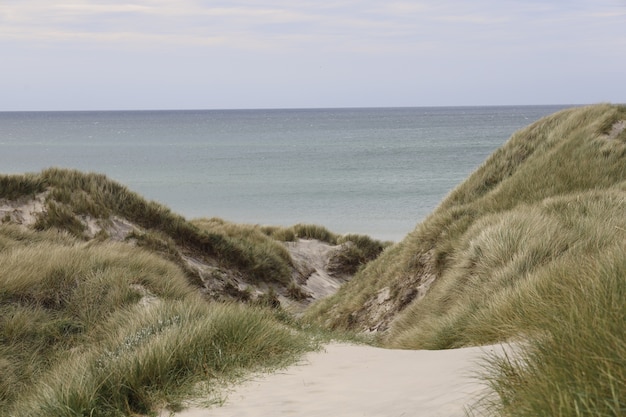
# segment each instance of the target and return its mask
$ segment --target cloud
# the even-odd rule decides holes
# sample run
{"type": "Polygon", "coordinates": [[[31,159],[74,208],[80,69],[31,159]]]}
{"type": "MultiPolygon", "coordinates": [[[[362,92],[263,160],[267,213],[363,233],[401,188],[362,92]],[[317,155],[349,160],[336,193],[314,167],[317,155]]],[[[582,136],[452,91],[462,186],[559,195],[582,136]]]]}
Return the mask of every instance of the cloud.
{"type": "Polygon", "coordinates": [[[39,40],[48,39],[52,42],[81,39],[88,41],[108,41],[114,39],[139,42],[151,39],[162,41],[164,34],[171,35],[170,42],[203,42],[208,37],[230,38],[236,40],[245,37],[249,39],[284,40],[291,34],[295,40],[307,39],[309,35],[318,35],[320,39],[330,36],[357,39],[408,35],[417,22],[408,19],[409,15],[425,10],[426,6],[407,2],[394,2],[382,7],[377,2],[353,2],[347,0],[324,4],[303,1],[283,2],[279,1],[255,2],[212,2],[211,6],[203,2],[186,0],[175,3],[155,0],[127,2],[69,1],[56,3],[40,0],[23,0],[4,3],[0,16],[0,36],[4,39],[39,40]]]}
{"type": "Polygon", "coordinates": [[[622,26],[626,9],[615,5],[615,0],[576,0],[566,1],[524,0],[388,0],[228,0],[2,0],[0,11],[0,44],[3,48],[5,79],[26,79],[24,68],[34,69],[30,78],[53,91],[64,79],[69,86],[80,76],[90,81],[89,86],[107,82],[115,86],[114,74],[98,69],[118,65],[124,69],[119,79],[132,79],[129,89],[138,84],[148,84],[145,74],[162,74],[146,91],[158,92],[175,83],[190,83],[190,97],[197,93],[197,85],[211,85],[202,96],[211,97],[221,88],[230,87],[233,97],[264,88],[296,97],[309,86],[311,96],[334,95],[344,100],[366,94],[371,90],[396,91],[398,95],[419,97],[444,79],[443,87],[455,91],[481,83],[488,85],[498,78],[503,85],[517,73],[517,79],[547,78],[563,79],[562,74],[577,72],[586,79],[595,67],[604,66],[623,71],[620,52],[626,45],[626,38],[622,26]],[[49,70],[44,76],[34,70],[43,67],[49,70]]]}
{"type": "Polygon", "coordinates": [[[491,48],[514,47],[528,48],[524,44],[544,48],[589,41],[588,32],[602,32],[604,23],[613,24],[624,17],[624,10],[605,4],[593,4],[584,0],[575,0],[566,3],[531,0],[521,2],[512,0],[442,1],[429,0],[417,1],[398,0],[386,2],[371,0],[338,0],[331,2],[299,0],[247,0],[219,1],[181,0],[174,2],[163,0],[108,1],[100,0],[10,0],[4,1],[0,13],[0,41],[13,41],[61,44],[65,42],[140,48],[146,45],[166,45],[187,47],[206,46],[225,47],[243,50],[283,50],[308,49],[344,51],[348,53],[384,53],[403,50],[407,53],[438,50],[442,53],[463,52],[473,48],[488,52],[491,48]],[[585,31],[574,30],[585,26],[585,31]]]}

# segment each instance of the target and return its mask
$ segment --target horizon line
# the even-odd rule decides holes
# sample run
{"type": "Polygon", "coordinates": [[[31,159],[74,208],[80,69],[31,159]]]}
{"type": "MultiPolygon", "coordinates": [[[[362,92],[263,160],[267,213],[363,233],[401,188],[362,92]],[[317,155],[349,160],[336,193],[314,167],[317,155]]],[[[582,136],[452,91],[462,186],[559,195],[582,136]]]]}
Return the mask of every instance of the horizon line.
{"type": "MultiPolygon", "coordinates": [[[[73,113],[120,112],[180,112],[239,111],[292,111],[315,110],[354,110],[415,109],[421,108],[426,109],[438,108],[442,109],[447,108],[484,108],[507,107],[572,107],[585,106],[599,103],[574,103],[530,104],[514,104],[462,105],[428,105],[406,106],[348,106],[326,107],[280,107],[220,108],[169,108],[119,109],[84,109],[78,110],[74,109],[50,110],[0,110],[0,113],[73,113]]],[[[613,103],[618,105],[623,103],[613,103]]]]}

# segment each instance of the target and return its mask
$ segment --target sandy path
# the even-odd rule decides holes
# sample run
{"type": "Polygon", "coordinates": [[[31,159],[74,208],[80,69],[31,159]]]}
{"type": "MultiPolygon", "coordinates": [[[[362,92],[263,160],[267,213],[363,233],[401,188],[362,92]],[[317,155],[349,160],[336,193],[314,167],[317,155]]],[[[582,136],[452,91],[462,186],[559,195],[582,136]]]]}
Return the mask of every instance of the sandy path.
{"type": "Polygon", "coordinates": [[[495,347],[472,348],[438,351],[387,350],[369,347],[340,344],[331,344],[323,351],[310,354],[299,364],[277,373],[258,377],[233,389],[223,407],[211,409],[189,409],[174,415],[178,417],[210,417],[293,416],[320,417],[325,416],[358,417],[398,417],[402,416],[447,417],[464,417],[464,407],[472,402],[486,388],[474,377],[480,358],[495,347]]]}

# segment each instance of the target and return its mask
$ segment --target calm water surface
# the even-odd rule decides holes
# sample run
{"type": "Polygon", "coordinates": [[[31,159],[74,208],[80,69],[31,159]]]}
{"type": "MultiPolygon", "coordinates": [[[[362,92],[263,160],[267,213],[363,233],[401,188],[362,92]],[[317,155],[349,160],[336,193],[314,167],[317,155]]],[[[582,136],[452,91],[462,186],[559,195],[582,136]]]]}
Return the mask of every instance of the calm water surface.
{"type": "Polygon", "coordinates": [[[258,110],[63,112],[0,112],[0,173],[34,172],[53,166],[103,173],[145,196],[164,204],[188,218],[218,216],[232,221],[263,224],[290,225],[300,222],[321,224],[338,233],[364,233],[382,239],[399,240],[439,204],[441,200],[517,130],[566,106],[508,106],[502,107],[258,110]]]}

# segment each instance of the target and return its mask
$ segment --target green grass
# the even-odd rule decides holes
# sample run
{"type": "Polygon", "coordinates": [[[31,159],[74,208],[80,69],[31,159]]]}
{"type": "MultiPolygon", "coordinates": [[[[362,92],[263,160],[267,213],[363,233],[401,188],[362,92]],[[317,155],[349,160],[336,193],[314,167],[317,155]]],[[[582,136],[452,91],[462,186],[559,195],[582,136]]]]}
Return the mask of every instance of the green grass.
{"type": "Polygon", "coordinates": [[[287,249],[279,242],[267,236],[258,226],[237,224],[216,218],[209,219],[199,219],[192,221],[193,225],[208,233],[219,234],[223,236],[231,242],[232,246],[240,248],[241,253],[245,255],[246,263],[251,265],[247,268],[257,275],[271,277],[273,281],[287,284],[291,281],[292,261],[287,249]]]}
{"type": "Polygon", "coordinates": [[[543,119],[516,133],[479,168],[447,197],[435,211],[401,242],[383,253],[334,296],[309,310],[309,319],[332,327],[349,329],[377,327],[379,317],[367,311],[369,300],[375,299],[382,290],[387,289],[393,296],[392,319],[419,298],[417,291],[406,293],[408,287],[416,288],[428,278],[434,276],[436,285],[440,285],[457,270],[467,243],[468,233],[477,224],[494,220],[500,215],[504,216],[538,206],[553,198],[578,198],[578,195],[593,191],[615,193],[621,193],[621,183],[626,180],[626,131],[611,140],[603,137],[613,123],[626,118],[626,106],[597,105],[563,111],[543,119]]]}
{"type": "Polygon", "coordinates": [[[483,405],[494,415],[517,417],[551,416],[602,417],[626,415],[626,302],[626,286],[623,281],[626,274],[626,257],[621,246],[614,246],[596,259],[579,262],[578,271],[570,271],[558,266],[544,273],[551,280],[558,279],[557,284],[541,289],[543,296],[535,301],[532,329],[544,336],[532,338],[530,345],[517,356],[489,358],[484,376],[498,396],[483,401],[483,405]],[[567,302],[554,303],[556,298],[567,302]]]}
{"type": "Polygon", "coordinates": [[[385,248],[389,246],[391,242],[382,242],[365,235],[352,234],[338,235],[321,226],[305,224],[299,224],[289,227],[273,227],[231,223],[219,218],[193,220],[192,223],[200,229],[208,232],[223,234],[233,241],[235,245],[244,248],[246,253],[259,265],[252,269],[274,270],[274,280],[286,284],[291,284],[291,277],[293,265],[292,260],[283,242],[290,242],[299,239],[315,239],[333,245],[347,244],[335,253],[330,262],[330,270],[337,274],[353,274],[361,267],[380,255],[385,248]]]}
{"type": "Polygon", "coordinates": [[[545,293],[553,285],[560,285],[553,275],[557,268],[571,275],[578,274],[582,264],[600,256],[617,244],[625,243],[626,218],[623,214],[626,207],[626,192],[592,192],[572,196],[549,199],[539,206],[521,206],[509,212],[486,216],[470,228],[458,242],[455,261],[423,300],[408,307],[396,321],[388,336],[389,345],[400,347],[446,348],[491,343],[531,333],[536,319],[534,311],[536,299],[552,298],[555,294],[545,293]]]}
{"type": "Polygon", "coordinates": [[[626,284],[623,250],[626,238],[626,130],[609,138],[614,123],[626,120],[626,107],[605,104],[561,111],[519,131],[443,201],[440,206],[405,239],[372,262],[334,296],[318,303],[306,312],[306,320],[336,329],[388,328],[381,341],[387,347],[441,349],[508,341],[524,341],[520,362],[493,359],[486,379],[491,382],[499,396],[490,408],[492,416],[624,416],[626,400],[624,349],[626,345],[624,299],[626,284]],[[382,294],[391,294],[381,311],[377,299],[382,294]]]}
{"type": "Polygon", "coordinates": [[[146,307],[138,306],[112,315],[95,335],[100,341],[82,352],[69,355],[36,382],[31,391],[24,394],[14,412],[15,416],[46,415],[62,416],[87,415],[102,416],[151,412],[155,406],[168,404],[172,407],[179,407],[184,396],[193,385],[201,381],[214,384],[227,379],[235,378],[245,369],[260,369],[285,365],[297,354],[314,347],[307,337],[294,335],[288,328],[281,326],[269,312],[235,305],[208,305],[201,300],[194,298],[176,302],[168,301],[146,307]]]}
{"type": "Polygon", "coordinates": [[[163,406],[177,407],[201,381],[208,392],[222,381],[235,378],[245,370],[282,366],[316,345],[311,336],[278,317],[276,312],[239,305],[208,303],[187,282],[185,275],[176,265],[145,250],[120,243],[84,242],[64,233],[29,231],[3,224],[0,228],[0,359],[0,407],[5,415],[17,416],[112,416],[151,412],[163,406]]]}
{"type": "Polygon", "coordinates": [[[104,224],[113,214],[133,222],[148,231],[151,235],[152,248],[159,246],[171,248],[170,241],[174,242],[184,253],[217,261],[222,267],[239,271],[252,281],[260,281],[286,283],[289,279],[289,273],[282,262],[264,258],[255,252],[255,242],[249,241],[242,237],[234,238],[225,234],[223,230],[201,229],[162,205],[145,199],[103,175],[55,168],[51,168],[36,174],[0,176],[0,197],[15,199],[40,193],[47,190],[51,192],[46,196],[46,212],[40,216],[35,226],[39,230],[55,229],[67,231],[80,238],[85,238],[86,225],[82,218],[88,215],[104,224]],[[164,241],[158,246],[155,241],[160,236],[164,241]]]}
{"type": "Polygon", "coordinates": [[[46,187],[41,178],[33,174],[25,174],[27,175],[0,176],[0,198],[12,200],[23,197],[31,197],[44,191],[46,187]]]}
{"type": "MultiPolygon", "coordinates": [[[[299,224],[289,228],[235,225],[219,219],[187,220],[99,175],[52,169],[36,174],[0,177],[0,198],[18,199],[47,191],[47,216],[40,218],[34,231],[0,224],[0,409],[13,416],[129,415],[148,412],[166,404],[176,408],[196,386],[210,391],[217,381],[237,377],[243,369],[279,366],[338,333],[325,333],[319,328],[355,332],[365,329],[386,330],[374,341],[388,347],[442,349],[509,341],[520,345],[515,356],[488,358],[482,377],[496,393],[482,400],[488,416],[622,416],[626,414],[626,214],[626,131],[613,135],[614,123],[626,120],[626,107],[605,104],[561,111],[519,131],[443,201],[440,206],[401,243],[390,245],[360,236],[339,236],[320,226],[299,224]],[[302,323],[280,310],[206,302],[189,284],[189,276],[181,268],[181,253],[209,257],[220,265],[234,268],[251,280],[283,283],[296,297],[298,288],[292,285],[290,257],[282,242],[314,238],[333,244],[347,243],[331,262],[337,273],[360,271],[338,293],[308,308],[302,323]],[[83,216],[107,219],[114,214],[139,224],[145,231],[133,236],[139,246],[84,239],[83,216]]],[[[276,294],[270,291],[258,304],[274,305],[276,294]]]]}
{"type": "Polygon", "coordinates": [[[204,285],[183,259],[187,256],[197,258],[253,283],[283,284],[287,295],[297,298],[305,296],[291,278],[294,265],[283,241],[318,237],[334,244],[348,242],[351,254],[344,254],[345,262],[357,265],[378,254],[385,245],[363,236],[337,236],[321,226],[297,225],[289,228],[234,224],[220,219],[187,220],[156,203],[148,201],[101,175],[53,168],[40,173],[17,176],[0,176],[1,198],[19,200],[45,193],[45,209],[30,230],[9,223],[0,226],[0,409],[12,416],[112,416],[150,413],[164,406],[178,409],[189,395],[215,397],[215,388],[251,370],[281,367],[321,342],[339,336],[300,324],[277,306],[278,294],[270,284],[268,293],[243,305],[212,303],[202,297],[196,288],[204,285]],[[112,242],[103,231],[94,239],[87,234],[86,218],[91,218],[106,226],[113,215],[140,225],[124,242],[112,242]]]}
{"type": "MultiPolygon", "coordinates": [[[[376,257],[386,244],[363,236],[352,235],[345,237],[335,234],[321,226],[300,224],[288,228],[233,224],[220,219],[201,219],[191,222],[173,212],[163,205],[145,199],[103,175],[55,168],[50,168],[38,174],[0,176],[0,198],[14,199],[33,196],[48,190],[45,205],[46,211],[40,215],[35,225],[36,230],[62,230],[82,239],[87,238],[85,217],[89,216],[105,227],[111,216],[119,216],[143,228],[145,232],[132,234],[138,243],[169,257],[185,269],[181,255],[185,254],[204,259],[225,269],[234,269],[240,272],[252,283],[266,282],[287,285],[291,282],[292,261],[282,242],[295,240],[296,238],[317,239],[333,244],[354,240],[357,249],[346,252],[336,263],[351,263],[350,271],[376,257]]],[[[189,271],[191,282],[200,282],[199,278],[189,271]]]]}

